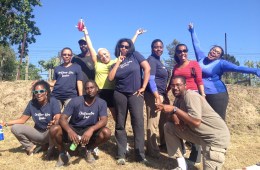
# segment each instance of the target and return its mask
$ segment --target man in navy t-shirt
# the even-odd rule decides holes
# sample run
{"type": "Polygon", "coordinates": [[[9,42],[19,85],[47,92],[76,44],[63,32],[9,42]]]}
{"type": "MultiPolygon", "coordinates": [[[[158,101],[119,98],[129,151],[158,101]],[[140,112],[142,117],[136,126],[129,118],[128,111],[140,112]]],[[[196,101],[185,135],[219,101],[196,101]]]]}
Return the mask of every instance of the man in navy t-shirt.
{"type": "Polygon", "coordinates": [[[106,126],[108,118],[107,115],[107,105],[105,101],[97,96],[98,88],[97,84],[92,80],[88,80],[85,85],[86,95],[81,96],[73,98],[68,104],[61,116],[60,121],[60,125],[53,126],[51,130],[51,135],[55,142],[60,153],[58,161],[56,165],[57,167],[62,166],[68,163],[69,159],[67,153],[66,153],[62,142],[72,142],[77,145],[81,144],[82,147],[85,147],[86,155],[86,162],[92,163],[95,159],[93,155],[93,149],[99,145],[106,142],[111,136],[111,131],[106,126]],[[70,118],[69,123],[68,120],[69,116],[70,118]]]}

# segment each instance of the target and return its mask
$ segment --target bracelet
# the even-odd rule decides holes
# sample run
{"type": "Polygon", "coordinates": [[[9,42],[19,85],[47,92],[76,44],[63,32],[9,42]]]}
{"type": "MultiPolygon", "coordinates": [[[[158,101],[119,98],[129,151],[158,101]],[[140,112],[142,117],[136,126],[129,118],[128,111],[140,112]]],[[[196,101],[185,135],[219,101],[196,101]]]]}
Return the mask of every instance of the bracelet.
{"type": "Polygon", "coordinates": [[[202,96],[206,96],[206,94],[201,94],[202,96]]]}
{"type": "Polygon", "coordinates": [[[5,124],[5,127],[9,126],[8,125],[7,121],[5,124]]]}

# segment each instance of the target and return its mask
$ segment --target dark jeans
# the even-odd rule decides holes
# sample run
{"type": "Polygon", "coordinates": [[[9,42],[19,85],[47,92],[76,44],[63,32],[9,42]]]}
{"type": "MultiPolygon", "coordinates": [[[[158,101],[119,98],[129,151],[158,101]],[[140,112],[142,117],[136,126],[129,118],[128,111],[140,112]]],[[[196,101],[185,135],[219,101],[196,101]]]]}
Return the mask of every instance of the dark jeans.
{"type": "Polygon", "coordinates": [[[229,97],[227,92],[223,92],[225,93],[212,94],[208,94],[206,95],[206,99],[210,106],[220,115],[223,120],[225,120],[226,114],[226,110],[228,105],[229,97]]]}
{"type": "Polygon", "coordinates": [[[143,110],[144,100],[142,96],[139,96],[127,93],[123,93],[116,91],[114,93],[114,97],[116,113],[116,120],[115,135],[117,143],[118,150],[117,154],[117,158],[125,158],[126,156],[127,136],[126,132],[125,127],[128,111],[129,110],[131,118],[131,123],[133,131],[134,137],[134,143],[136,160],[138,161],[142,161],[145,157],[144,148],[144,121],[143,110]]]}

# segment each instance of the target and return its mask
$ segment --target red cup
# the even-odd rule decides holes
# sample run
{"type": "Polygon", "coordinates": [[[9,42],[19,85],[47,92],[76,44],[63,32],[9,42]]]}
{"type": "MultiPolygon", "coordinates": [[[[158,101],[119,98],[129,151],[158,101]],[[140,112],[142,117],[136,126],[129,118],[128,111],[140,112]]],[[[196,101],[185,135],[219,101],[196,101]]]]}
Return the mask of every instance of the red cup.
{"type": "Polygon", "coordinates": [[[80,19],[77,26],[79,31],[82,31],[84,27],[84,23],[82,19],[80,19]]]}

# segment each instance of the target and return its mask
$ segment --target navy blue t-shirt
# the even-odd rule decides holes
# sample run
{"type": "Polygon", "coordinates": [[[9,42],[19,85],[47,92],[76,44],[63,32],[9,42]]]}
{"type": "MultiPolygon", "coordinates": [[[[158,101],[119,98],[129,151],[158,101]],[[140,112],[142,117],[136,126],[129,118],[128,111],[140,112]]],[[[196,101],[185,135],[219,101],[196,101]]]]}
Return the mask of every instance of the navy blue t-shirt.
{"type": "Polygon", "coordinates": [[[80,66],[76,64],[72,64],[72,65],[68,67],[64,67],[63,65],[57,66],[54,70],[54,75],[53,79],[56,80],[53,91],[52,90],[52,95],[59,100],[64,100],[72,98],[77,96],[77,82],[78,80],[82,80],[82,74],[80,66]]]}
{"type": "Polygon", "coordinates": [[[65,108],[64,112],[61,114],[67,114],[65,115],[71,116],[69,123],[72,127],[79,128],[83,128],[89,126],[91,126],[95,124],[99,121],[99,117],[105,116],[109,115],[107,113],[107,106],[106,102],[102,99],[98,97],[96,97],[94,102],[91,106],[87,106],[85,103],[84,96],[79,96],[72,99],[71,100],[65,108]]]}
{"type": "MultiPolygon", "coordinates": [[[[120,65],[116,72],[115,77],[115,86],[116,84],[115,90],[120,91],[118,92],[133,93],[137,91],[137,90],[141,88],[142,84],[142,70],[140,64],[140,63],[144,61],[145,59],[140,53],[136,52],[135,52],[130,56],[125,58],[120,65]]],[[[110,68],[112,69],[114,65],[110,68]]]]}
{"type": "MultiPolygon", "coordinates": [[[[160,57],[153,56],[149,56],[147,60],[151,68],[150,74],[151,78],[153,76],[155,76],[154,80],[157,88],[158,93],[162,95],[162,94],[166,94],[166,90],[168,77],[168,72],[165,66],[161,63],[160,58],[160,57]]],[[[148,91],[152,93],[152,90],[150,88],[150,80],[149,83],[147,87],[148,91]]]]}
{"type": "Polygon", "coordinates": [[[53,118],[56,114],[60,114],[61,112],[59,104],[57,100],[53,97],[51,97],[49,102],[45,105],[41,107],[41,106],[36,103],[34,104],[31,100],[28,104],[24,112],[23,111],[23,115],[31,116],[35,124],[34,128],[40,131],[46,131],[47,129],[48,124],[53,118]]]}

